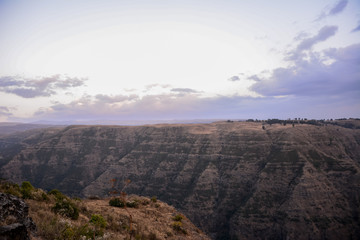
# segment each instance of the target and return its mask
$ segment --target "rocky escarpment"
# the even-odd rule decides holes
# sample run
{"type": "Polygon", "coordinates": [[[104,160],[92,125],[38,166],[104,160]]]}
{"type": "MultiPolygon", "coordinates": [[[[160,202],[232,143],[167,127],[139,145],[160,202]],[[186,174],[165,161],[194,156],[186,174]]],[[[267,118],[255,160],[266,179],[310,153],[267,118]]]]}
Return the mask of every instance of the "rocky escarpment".
{"type": "Polygon", "coordinates": [[[66,128],[37,131],[20,140],[16,139],[2,138],[1,145],[1,177],[19,182],[25,180],[31,181],[36,186],[47,189],[57,188],[69,194],[86,196],[93,195],[105,196],[111,187],[110,180],[115,178],[121,181],[128,179],[132,180],[127,189],[128,193],[151,196],[155,195],[160,199],[174,206],[183,212],[196,224],[215,239],[325,239],[356,238],[360,233],[360,130],[333,125],[316,126],[307,124],[283,125],[278,124],[266,125],[264,130],[261,123],[237,122],[219,122],[210,124],[176,125],[162,125],[131,127],[109,126],[71,126],[66,128]]]}
{"type": "Polygon", "coordinates": [[[9,194],[1,193],[0,191],[0,240],[13,240],[18,239],[25,240],[30,239],[30,232],[35,232],[36,226],[32,220],[28,215],[28,205],[21,199],[15,196],[9,194]]]}

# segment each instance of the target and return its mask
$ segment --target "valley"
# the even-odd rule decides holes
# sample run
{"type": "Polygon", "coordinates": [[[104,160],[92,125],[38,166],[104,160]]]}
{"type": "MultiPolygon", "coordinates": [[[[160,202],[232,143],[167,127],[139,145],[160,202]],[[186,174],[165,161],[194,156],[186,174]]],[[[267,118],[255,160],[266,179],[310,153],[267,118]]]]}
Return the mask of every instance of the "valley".
{"type": "Polygon", "coordinates": [[[147,196],[154,196],[181,211],[196,225],[213,239],[356,239],[360,234],[360,137],[359,120],[348,120],[354,128],[346,127],[342,121],[337,124],[270,124],[262,122],[217,122],[206,124],[165,124],[134,126],[93,126],[79,125],[38,129],[12,133],[0,137],[0,177],[19,183],[23,181],[30,181],[34,186],[48,190],[55,188],[71,196],[88,197],[94,196],[107,197],[111,187],[110,179],[118,179],[120,189],[128,178],[131,182],[126,189],[126,193],[147,196]]]}

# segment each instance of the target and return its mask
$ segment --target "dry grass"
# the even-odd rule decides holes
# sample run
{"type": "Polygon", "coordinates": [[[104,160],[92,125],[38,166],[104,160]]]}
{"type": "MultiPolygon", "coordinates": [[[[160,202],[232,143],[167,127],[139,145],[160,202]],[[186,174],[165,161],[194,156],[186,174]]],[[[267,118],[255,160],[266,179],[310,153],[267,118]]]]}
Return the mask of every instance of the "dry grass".
{"type": "Polygon", "coordinates": [[[78,220],[72,220],[63,216],[53,213],[52,208],[56,201],[55,196],[49,196],[48,201],[30,200],[26,200],[29,206],[29,214],[37,226],[37,235],[32,238],[38,240],[53,239],[95,239],[122,240],[129,239],[148,240],[160,239],[158,240],[173,239],[209,239],[184,216],[179,213],[172,207],[160,201],[154,202],[149,198],[134,196],[129,196],[127,201],[136,201],[139,203],[137,208],[127,208],[127,209],[109,206],[109,199],[89,200],[91,199],[81,200],[73,200],[81,211],[78,220]],[[106,220],[107,225],[100,235],[94,238],[92,233],[97,229],[89,222],[92,214],[99,214],[106,220]],[[181,230],[174,228],[173,225],[175,216],[182,216],[181,223],[181,230]],[[130,218],[129,213],[131,216],[131,230],[130,227],[130,218]]]}

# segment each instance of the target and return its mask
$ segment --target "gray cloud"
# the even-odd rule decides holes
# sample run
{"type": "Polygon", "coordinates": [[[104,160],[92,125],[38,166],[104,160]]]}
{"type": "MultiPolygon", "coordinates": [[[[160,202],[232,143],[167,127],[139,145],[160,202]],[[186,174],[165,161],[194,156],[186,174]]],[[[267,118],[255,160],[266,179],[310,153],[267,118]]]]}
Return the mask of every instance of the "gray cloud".
{"type": "Polygon", "coordinates": [[[319,42],[327,40],[329,37],[333,36],[337,32],[338,28],[337,26],[324,26],[324,27],[320,29],[317,35],[313,37],[304,39],[298,46],[296,50],[301,51],[309,49],[314,45],[319,42]]]}
{"type": "Polygon", "coordinates": [[[358,26],[354,28],[351,32],[355,32],[360,31],[360,23],[358,26]]]}
{"type": "Polygon", "coordinates": [[[360,44],[356,44],[343,48],[331,48],[324,51],[320,54],[313,53],[310,48],[308,58],[299,58],[294,61],[290,61],[289,67],[278,68],[268,73],[269,77],[262,77],[262,74],[250,76],[255,82],[250,89],[264,96],[262,97],[220,96],[212,97],[203,97],[190,88],[173,88],[167,94],[147,95],[141,97],[137,95],[107,95],[101,94],[94,96],[87,95],[68,104],[55,103],[51,107],[41,109],[34,115],[34,120],[42,119],[63,121],[76,120],[88,121],[101,119],[122,121],[141,120],[198,119],[218,119],[257,118],[261,119],[272,118],[284,118],[295,117],[320,118],[360,117],[360,44]],[[331,64],[323,62],[321,56],[332,60],[331,64]]]}
{"type": "Polygon", "coordinates": [[[197,104],[197,96],[192,94],[182,94],[173,93],[169,94],[148,95],[141,98],[135,95],[126,96],[122,95],[112,96],[105,95],[85,96],[68,104],[55,104],[47,109],[40,109],[35,115],[36,118],[56,119],[86,119],[90,120],[97,119],[139,119],[144,116],[144,119],[155,118],[159,119],[165,116],[179,116],[185,112],[195,112],[194,109],[198,109],[197,104]],[[114,103],[122,103],[120,104],[112,104],[114,103]]]}
{"type": "Polygon", "coordinates": [[[327,17],[336,15],[342,12],[346,7],[348,3],[348,0],[340,0],[332,7],[327,10],[322,12],[321,15],[314,21],[319,21],[327,17]]]}
{"type": "Polygon", "coordinates": [[[174,88],[170,90],[172,91],[171,92],[186,93],[197,93],[199,92],[193,89],[187,88],[174,88]]]}
{"type": "Polygon", "coordinates": [[[10,111],[7,107],[1,106],[0,107],[0,116],[4,116],[8,117],[12,115],[12,113],[10,113],[10,111]]]}
{"type": "Polygon", "coordinates": [[[316,35],[312,37],[303,39],[294,50],[290,51],[286,59],[289,60],[295,60],[300,59],[304,57],[304,51],[309,50],[316,44],[320,42],[326,41],[330,37],[335,35],[339,27],[335,26],[324,26],[318,31],[317,35],[316,35]]]}
{"type": "Polygon", "coordinates": [[[0,92],[11,93],[19,96],[24,98],[47,97],[56,94],[56,90],[65,90],[76,87],[82,86],[87,79],[80,78],[72,78],[65,76],[57,75],[49,77],[43,77],[35,79],[30,79],[17,76],[6,76],[0,77],[0,92]]]}
{"type": "Polygon", "coordinates": [[[335,15],[343,11],[347,5],[348,4],[348,0],[341,0],[329,11],[329,15],[335,15]]]}
{"type": "Polygon", "coordinates": [[[139,120],[143,121],[150,120],[189,119],[239,119],[256,118],[260,119],[275,118],[301,117],[314,118],[326,118],[355,117],[360,115],[359,109],[360,105],[358,99],[348,98],[334,98],[322,95],[314,95],[310,98],[306,96],[301,96],[290,98],[278,98],[271,96],[267,96],[259,98],[234,96],[230,97],[222,96],[204,98],[195,94],[181,95],[175,94],[166,94],[150,95],[134,98],[129,96],[130,101],[123,101],[122,104],[110,104],[114,99],[125,97],[123,96],[109,96],[108,101],[105,101],[106,97],[103,94],[101,100],[97,97],[87,96],[67,104],[56,104],[47,109],[42,109],[37,112],[35,119],[42,119],[62,121],[66,121],[70,120],[75,121],[80,120],[84,121],[99,120],[119,120],[117,121],[139,120]]]}
{"type": "Polygon", "coordinates": [[[326,57],[334,61],[330,64],[326,64],[319,58],[317,54],[311,54],[309,60],[297,60],[295,65],[285,68],[278,68],[274,70],[269,78],[262,79],[254,84],[250,89],[254,91],[266,96],[280,96],[284,95],[305,96],[314,96],[318,95],[340,97],[348,97],[352,96],[359,100],[360,96],[360,84],[359,80],[360,74],[360,44],[356,44],[343,48],[332,48],[322,52],[326,57]]]}
{"type": "Polygon", "coordinates": [[[228,79],[230,81],[240,81],[240,78],[237,76],[233,76],[228,79]]]}
{"type": "Polygon", "coordinates": [[[164,84],[160,84],[154,83],[156,84],[151,84],[146,86],[145,88],[145,92],[150,91],[152,89],[157,87],[167,89],[165,88],[170,88],[171,86],[172,85],[164,84]]]}
{"type": "Polygon", "coordinates": [[[130,101],[135,99],[139,97],[138,96],[134,94],[130,95],[131,96],[122,95],[110,96],[102,94],[99,94],[95,96],[95,100],[96,99],[98,103],[110,103],[108,104],[115,103],[120,103],[126,101],[130,101]]]}

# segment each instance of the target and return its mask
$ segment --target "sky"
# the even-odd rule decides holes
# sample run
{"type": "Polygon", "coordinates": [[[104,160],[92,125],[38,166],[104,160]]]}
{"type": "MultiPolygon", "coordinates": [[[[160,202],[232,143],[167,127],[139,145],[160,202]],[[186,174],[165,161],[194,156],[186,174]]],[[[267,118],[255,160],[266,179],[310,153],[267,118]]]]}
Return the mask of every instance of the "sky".
{"type": "Polygon", "coordinates": [[[305,0],[299,1],[277,0],[237,0],[76,0],[72,1],[52,0],[0,0],[0,121],[36,122],[41,121],[66,122],[105,121],[133,121],[211,119],[225,119],[312,118],[319,119],[360,117],[360,2],[356,0],[305,0]]]}

